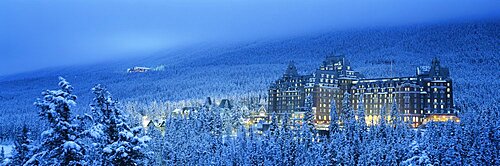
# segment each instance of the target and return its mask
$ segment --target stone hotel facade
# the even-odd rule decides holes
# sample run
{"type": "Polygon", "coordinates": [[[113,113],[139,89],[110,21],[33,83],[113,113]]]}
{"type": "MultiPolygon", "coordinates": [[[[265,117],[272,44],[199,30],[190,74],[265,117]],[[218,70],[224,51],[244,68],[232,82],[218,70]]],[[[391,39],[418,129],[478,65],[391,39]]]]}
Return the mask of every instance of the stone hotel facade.
{"type": "MultiPolygon", "coordinates": [[[[310,95],[312,98],[312,109],[315,117],[314,121],[318,129],[324,129],[328,124],[330,119],[329,114],[331,100],[335,100],[337,108],[342,108],[342,101],[344,93],[349,93],[350,97],[351,105],[354,111],[358,110],[358,104],[360,95],[364,95],[365,119],[368,124],[377,123],[380,119],[380,111],[384,105],[389,109],[394,101],[397,102],[398,109],[404,120],[410,123],[414,128],[430,120],[457,120],[455,112],[453,108],[453,83],[448,68],[442,66],[437,58],[433,59],[431,66],[421,66],[416,68],[416,75],[408,77],[380,78],[366,78],[361,74],[352,69],[348,60],[343,56],[329,56],[313,74],[309,75],[299,75],[293,63],[289,64],[286,71],[282,77],[274,82],[269,88],[268,103],[268,114],[275,113],[280,119],[284,117],[301,111],[304,106],[306,97],[310,95]]],[[[340,109],[337,109],[339,115],[341,114],[340,109]]]]}

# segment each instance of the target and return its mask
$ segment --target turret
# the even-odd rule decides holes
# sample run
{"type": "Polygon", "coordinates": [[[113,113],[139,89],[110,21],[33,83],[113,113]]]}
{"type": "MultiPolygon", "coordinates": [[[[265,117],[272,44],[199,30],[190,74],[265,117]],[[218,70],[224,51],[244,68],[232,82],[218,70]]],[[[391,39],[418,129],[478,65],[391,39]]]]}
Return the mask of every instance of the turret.
{"type": "Polygon", "coordinates": [[[290,61],[288,65],[287,69],[284,75],[284,77],[291,77],[298,76],[298,74],[296,66],[295,66],[293,61],[290,61]]]}

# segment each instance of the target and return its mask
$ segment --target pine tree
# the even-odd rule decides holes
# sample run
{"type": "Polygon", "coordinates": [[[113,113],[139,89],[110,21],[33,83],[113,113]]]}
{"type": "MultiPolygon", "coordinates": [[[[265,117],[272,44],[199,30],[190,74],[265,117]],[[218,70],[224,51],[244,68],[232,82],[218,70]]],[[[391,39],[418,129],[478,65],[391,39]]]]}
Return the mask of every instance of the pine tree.
{"type": "Polygon", "coordinates": [[[402,162],[401,165],[410,166],[428,166],[432,165],[426,151],[421,149],[419,144],[415,141],[413,141],[410,146],[411,148],[411,149],[408,154],[409,158],[402,162]]]}
{"type": "Polygon", "coordinates": [[[236,157],[234,161],[236,165],[243,165],[246,163],[250,163],[249,159],[248,150],[247,146],[248,146],[247,136],[246,135],[247,133],[245,127],[241,126],[237,136],[236,143],[236,145],[237,151],[234,151],[238,154],[236,157]]]}
{"type": "Polygon", "coordinates": [[[351,106],[350,98],[350,94],[346,91],[344,94],[342,102],[342,112],[344,115],[343,121],[344,135],[345,133],[344,139],[342,145],[343,160],[344,160],[343,164],[350,165],[356,165],[356,162],[359,155],[357,151],[355,143],[356,135],[356,126],[357,120],[356,122],[354,111],[351,106]]]}
{"type": "Polygon", "coordinates": [[[311,135],[306,137],[312,137],[312,135],[315,135],[314,119],[314,115],[312,111],[313,102],[312,97],[311,95],[308,95],[305,102],[304,112],[304,116],[302,120],[303,125],[302,126],[304,131],[302,134],[309,134],[311,135]],[[309,132],[304,132],[307,131],[309,132]]]}
{"type": "Polygon", "coordinates": [[[23,125],[21,132],[16,138],[16,139],[14,143],[14,149],[11,160],[10,161],[10,165],[22,165],[29,160],[29,159],[31,155],[31,146],[32,141],[29,138],[29,130],[26,125],[23,125]]]}
{"type": "Polygon", "coordinates": [[[60,81],[59,84],[60,90],[54,90],[42,92],[43,98],[34,103],[40,110],[39,114],[42,119],[47,119],[50,128],[42,133],[42,144],[39,148],[37,153],[26,163],[28,164],[53,165],[85,165],[84,157],[85,153],[85,149],[79,141],[80,136],[80,126],[73,122],[73,118],[71,116],[71,106],[75,105],[76,96],[72,94],[73,88],[64,78],[60,77],[60,81]]]}
{"type": "Polygon", "coordinates": [[[390,117],[390,123],[394,124],[392,126],[396,127],[396,126],[400,121],[401,117],[400,119],[399,112],[396,98],[394,96],[391,108],[390,117]]]}
{"type": "Polygon", "coordinates": [[[278,128],[278,123],[277,116],[275,112],[272,113],[270,128],[268,129],[270,130],[272,135],[273,135],[277,132],[278,128]]]}
{"type": "Polygon", "coordinates": [[[93,115],[93,119],[96,127],[87,132],[96,140],[95,144],[99,149],[95,152],[101,155],[100,161],[104,165],[143,165],[147,163],[149,153],[146,152],[147,144],[150,138],[147,136],[142,136],[142,128],[140,127],[130,128],[126,117],[120,109],[116,107],[117,102],[112,99],[110,94],[102,85],[96,85],[92,90],[95,95],[94,101],[91,105],[93,115]]]}
{"type": "Polygon", "coordinates": [[[442,147],[443,149],[444,150],[440,152],[444,154],[443,155],[442,163],[445,165],[462,165],[462,160],[457,146],[458,142],[456,133],[455,128],[453,122],[449,121],[445,123],[445,130],[442,132],[445,132],[441,140],[443,142],[444,146],[442,147]]]}
{"type": "Polygon", "coordinates": [[[281,165],[285,165],[288,160],[289,160],[290,156],[290,146],[288,142],[289,138],[290,140],[291,138],[287,124],[288,126],[288,121],[289,117],[287,113],[285,113],[283,120],[282,125],[280,129],[279,134],[276,139],[277,139],[277,143],[280,151],[280,159],[282,160],[278,160],[279,163],[277,164],[281,165]]]}
{"type": "Polygon", "coordinates": [[[4,147],[1,147],[0,152],[0,165],[3,165],[5,158],[5,154],[4,147]]]}
{"type": "Polygon", "coordinates": [[[333,97],[331,100],[330,106],[330,110],[329,114],[330,118],[329,129],[329,133],[330,137],[332,137],[334,133],[338,132],[339,128],[339,127],[338,123],[339,119],[337,112],[335,99],[333,97]]]}
{"type": "Polygon", "coordinates": [[[359,126],[358,124],[359,129],[363,132],[366,130],[365,111],[364,106],[364,99],[362,93],[359,98],[358,107],[358,122],[359,126]]]}
{"type": "Polygon", "coordinates": [[[340,128],[338,122],[339,124],[339,117],[337,113],[337,109],[336,105],[335,98],[332,97],[330,105],[330,111],[329,116],[330,114],[329,133],[329,138],[328,155],[329,163],[333,165],[337,165],[338,163],[337,154],[338,156],[340,142],[341,138],[340,137],[340,128]]]}
{"type": "Polygon", "coordinates": [[[355,135],[354,140],[354,145],[355,153],[353,154],[355,159],[357,163],[355,164],[360,165],[367,165],[366,161],[365,163],[366,158],[365,153],[366,153],[365,149],[366,147],[365,133],[367,128],[365,118],[365,113],[363,95],[361,94],[359,98],[358,107],[358,113],[357,115],[358,119],[356,125],[355,135]]]}

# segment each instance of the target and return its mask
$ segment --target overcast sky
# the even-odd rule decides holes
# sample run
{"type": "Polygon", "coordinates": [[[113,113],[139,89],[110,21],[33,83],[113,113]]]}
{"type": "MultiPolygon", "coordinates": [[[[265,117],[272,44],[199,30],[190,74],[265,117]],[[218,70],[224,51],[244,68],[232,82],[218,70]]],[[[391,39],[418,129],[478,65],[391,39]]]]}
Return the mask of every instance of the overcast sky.
{"type": "Polygon", "coordinates": [[[431,23],[462,20],[500,18],[500,1],[466,0],[357,0],[317,1],[280,0],[276,1],[266,0],[253,0],[213,1],[209,0],[147,1],[112,1],[90,0],[81,1],[75,0],[0,0],[0,75],[10,74],[48,67],[105,61],[114,58],[145,55],[177,46],[201,42],[230,42],[289,36],[324,31],[375,26],[398,25],[421,23],[431,23]]]}

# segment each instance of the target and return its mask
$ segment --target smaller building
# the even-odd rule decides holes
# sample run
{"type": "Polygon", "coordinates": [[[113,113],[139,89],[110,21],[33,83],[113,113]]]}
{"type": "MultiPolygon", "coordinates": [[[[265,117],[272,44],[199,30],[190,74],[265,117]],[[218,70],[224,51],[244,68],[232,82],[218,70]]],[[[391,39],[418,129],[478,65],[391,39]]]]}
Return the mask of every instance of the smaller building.
{"type": "Polygon", "coordinates": [[[127,69],[127,72],[130,73],[142,73],[147,72],[151,70],[151,68],[145,67],[136,67],[138,66],[131,68],[127,69]]]}
{"type": "Polygon", "coordinates": [[[251,125],[256,124],[257,124],[262,121],[263,122],[268,122],[269,120],[269,115],[268,117],[267,112],[264,106],[261,106],[257,112],[252,112],[248,117],[248,121],[247,123],[251,125]]]}

